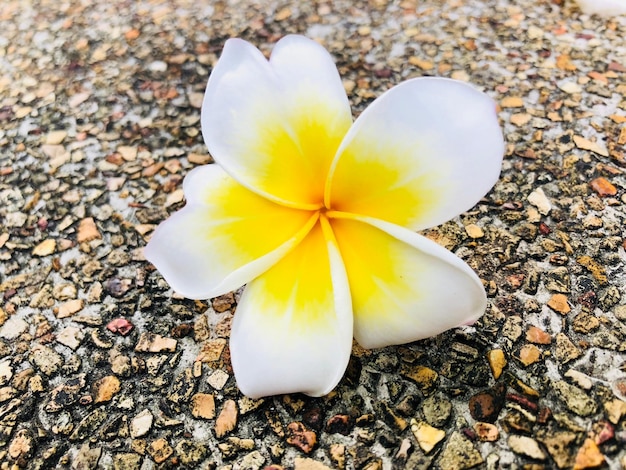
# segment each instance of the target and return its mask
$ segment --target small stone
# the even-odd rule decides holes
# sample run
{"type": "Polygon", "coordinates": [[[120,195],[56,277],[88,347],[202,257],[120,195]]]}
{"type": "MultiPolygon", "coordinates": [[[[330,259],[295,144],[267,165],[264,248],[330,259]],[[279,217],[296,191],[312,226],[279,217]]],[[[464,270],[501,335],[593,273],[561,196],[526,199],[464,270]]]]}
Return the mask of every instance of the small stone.
{"type": "Polygon", "coordinates": [[[599,263],[589,256],[582,256],[575,259],[578,263],[586,268],[598,282],[599,284],[603,286],[608,284],[608,279],[605,268],[599,263]]]}
{"type": "MultiPolygon", "coordinates": [[[[566,267],[558,267],[547,273],[545,283],[547,289],[553,292],[565,294],[569,293],[571,289],[571,282],[569,272],[566,267]]],[[[565,309],[565,306],[560,305],[561,309],[565,309]]]]}
{"type": "Polygon", "coordinates": [[[608,401],[604,403],[604,408],[606,412],[606,416],[611,423],[617,425],[623,416],[626,416],[626,402],[616,398],[615,399],[608,401]]]}
{"type": "Polygon", "coordinates": [[[71,465],[71,470],[81,470],[94,469],[98,468],[98,463],[102,453],[102,447],[90,448],[88,443],[83,444],[74,458],[71,465]]]}
{"type": "Polygon", "coordinates": [[[163,337],[160,335],[147,332],[141,333],[141,335],[135,347],[135,352],[150,352],[154,353],[159,352],[173,352],[176,350],[177,340],[170,338],[163,337]]]}
{"type": "Polygon", "coordinates": [[[239,461],[237,463],[238,468],[249,470],[258,470],[262,467],[265,462],[265,458],[259,451],[255,450],[256,451],[251,452],[246,455],[239,461]]]}
{"type": "Polygon", "coordinates": [[[477,421],[492,423],[495,422],[504,405],[505,386],[497,385],[491,389],[473,395],[469,400],[468,404],[471,416],[477,421]]]}
{"type": "Polygon", "coordinates": [[[482,441],[487,442],[494,442],[498,440],[499,436],[499,432],[498,428],[494,424],[481,422],[478,422],[474,424],[473,428],[476,433],[477,437],[482,441]]]}
{"type": "Polygon", "coordinates": [[[452,409],[452,403],[448,400],[432,396],[427,398],[426,398],[422,404],[422,411],[427,422],[435,427],[439,427],[444,426],[449,419],[452,409]]]}
{"type": "Polygon", "coordinates": [[[13,438],[10,443],[7,450],[9,455],[13,460],[22,459],[26,460],[31,457],[35,449],[35,442],[31,434],[30,430],[24,429],[20,429],[13,438]]]}
{"type": "Polygon", "coordinates": [[[590,184],[591,189],[595,191],[599,195],[602,197],[613,196],[617,195],[617,188],[602,176],[591,181],[590,184]]]}
{"type": "Polygon", "coordinates": [[[294,470],[333,470],[327,466],[320,462],[314,460],[310,458],[296,457],[294,463],[294,470]]]}
{"type": "Polygon", "coordinates": [[[330,449],[329,452],[331,461],[334,463],[337,469],[341,470],[345,469],[345,445],[336,443],[330,445],[330,449]]]}
{"type": "Polygon", "coordinates": [[[10,340],[16,339],[18,337],[28,329],[28,323],[22,319],[16,316],[12,316],[6,321],[0,330],[0,337],[10,340]]]}
{"type": "Polygon", "coordinates": [[[78,228],[77,241],[80,243],[88,242],[97,239],[101,239],[102,237],[96,226],[95,222],[93,218],[89,217],[82,220],[79,224],[78,228]]]}
{"type": "Polygon", "coordinates": [[[524,106],[524,102],[522,98],[517,96],[510,96],[503,98],[500,103],[501,108],[513,108],[522,107],[524,106]]]}
{"type": "Polygon", "coordinates": [[[525,126],[531,119],[532,117],[530,114],[526,113],[516,113],[512,115],[510,119],[511,123],[519,127],[525,126]]]}
{"type": "Polygon", "coordinates": [[[214,419],[216,414],[214,397],[210,394],[198,393],[193,395],[191,399],[191,412],[194,417],[198,418],[207,419],[214,419]]]}
{"type": "Polygon", "coordinates": [[[0,386],[4,386],[10,381],[13,376],[13,369],[11,366],[11,361],[12,360],[8,359],[0,362],[0,386]]]}
{"type": "Polygon", "coordinates": [[[207,381],[215,390],[221,390],[224,386],[230,377],[227,373],[220,369],[216,369],[207,379],[207,381]]]}
{"type": "Polygon", "coordinates": [[[530,342],[536,344],[541,344],[546,345],[551,343],[552,339],[550,335],[541,329],[534,326],[530,326],[526,333],[526,339],[530,342]]]}
{"type": "Polygon", "coordinates": [[[467,233],[470,238],[476,239],[484,237],[484,231],[478,226],[474,224],[468,224],[465,228],[466,233],[467,233]]]}
{"type": "Polygon", "coordinates": [[[593,384],[592,380],[586,375],[576,370],[570,369],[563,375],[566,377],[571,379],[580,387],[586,390],[590,390],[592,388],[593,384]]]}
{"type": "Polygon", "coordinates": [[[543,450],[539,446],[538,442],[530,437],[518,435],[510,435],[508,439],[508,444],[511,448],[512,451],[518,454],[526,456],[536,460],[545,460],[547,457],[543,450]]]}
{"type": "Polygon", "coordinates": [[[125,452],[121,453],[115,453],[113,456],[113,470],[140,470],[143,459],[141,455],[131,452],[125,452]]]}
{"type": "Polygon", "coordinates": [[[50,347],[38,344],[31,348],[29,359],[41,372],[48,376],[55,374],[64,364],[64,360],[62,356],[50,347]]]}
{"type": "Polygon", "coordinates": [[[63,130],[57,130],[55,131],[49,132],[45,137],[45,144],[50,145],[58,145],[62,143],[65,139],[67,136],[67,131],[63,130]]]}
{"type": "Polygon", "coordinates": [[[32,254],[36,256],[47,256],[55,252],[56,245],[56,241],[53,239],[46,239],[40,243],[33,249],[32,254]]]}
{"type": "Polygon", "coordinates": [[[68,317],[73,315],[83,309],[84,303],[83,299],[73,299],[65,302],[58,307],[57,315],[56,316],[60,319],[68,317]]]}
{"type": "Polygon", "coordinates": [[[56,341],[68,347],[73,350],[76,350],[80,345],[85,335],[84,329],[79,327],[73,326],[68,326],[59,332],[56,337],[56,341]]]}
{"type": "Polygon", "coordinates": [[[52,291],[52,295],[55,299],[59,300],[63,300],[74,299],[77,297],[77,289],[74,284],[66,283],[55,284],[52,291]]]}
{"type": "Polygon", "coordinates": [[[519,358],[524,366],[528,366],[535,363],[540,359],[541,355],[541,351],[535,345],[531,344],[527,344],[522,347],[519,352],[519,358]]]}
{"type": "Polygon", "coordinates": [[[558,333],[556,337],[556,350],[555,355],[557,359],[560,363],[565,364],[581,356],[581,352],[564,333],[558,333]]]}
{"type": "Polygon", "coordinates": [[[134,161],[137,157],[138,152],[138,148],[137,147],[127,146],[118,146],[116,151],[120,154],[125,161],[134,161]]]}
{"type": "Polygon", "coordinates": [[[483,463],[483,459],[479,451],[473,445],[470,441],[459,432],[455,430],[452,434],[447,444],[442,453],[441,459],[439,461],[439,468],[449,470],[465,470],[474,467],[483,463]]]}
{"type": "Polygon", "coordinates": [[[573,470],[581,470],[598,467],[605,463],[605,458],[594,441],[591,439],[587,438],[578,452],[575,459],[573,470]]]}
{"type": "Polygon", "coordinates": [[[153,416],[148,409],[144,409],[131,420],[130,425],[130,436],[134,439],[144,436],[149,432],[152,426],[153,420],[153,416]]]}
{"type": "Polygon", "coordinates": [[[133,330],[134,326],[131,322],[124,318],[116,318],[108,323],[106,327],[110,331],[114,333],[118,333],[123,336],[127,335],[133,330]]]}
{"type": "Polygon", "coordinates": [[[173,453],[174,451],[165,438],[160,438],[150,443],[146,449],[148,453],[157,464],[163,462],[169,458],[173,453]]]}
{"type": "Polygon", "coordinates": [[[548,436],[539,439],[544,445],[549,454],[555,462],[559,469],[572,468],[574,458],[571,452],[573,445],[577,438],[576,433],[566,431],[550,433],[548,436]]]}
{"type": "Polygon", "coordinates": [[[287,443],[297,448],[307,454],[312,451],[317,443],[317,436],[315,432],[309,429],[301,422],[291,422],[287,428],[287,443]]]}
{"type": "Polygon", "coordinates": [[[422,392],[426,392],[434,388],[436,384],[438,376],[437,372],[429,368],[424,366],[418,365],[410,370],[405,374],[408,378],[414,381],[422,391],[422,392]]]}
{"type": "Polygon", "coordinates": [[[205,363],[218,361],[220,358],[226,346],[227,342],[225,339],[219,338],[217,339],[209,340],[203,343],[200,351],[197,356],[195,360],[205,363]]]}
{"type": "Polygon", "coordinates": [[[202,154],[190,153],[187,158],[188,158],[189,163],[191,163],[197,165],[203,165],[208,164],[213,162],[213,158],[208,154],[202,154]]]}
{"type": "Polygon", "coordinates": [[[94,382],[92,389],[92,393],[94,401],[94,404],[108,402],[120,391],[121,387],[119,379],[113,375],[106,376],[94,382]]]}
{"type": "MultiPolygon", "coordinates": [[[[609,157],[609,153],[607,148],[601,145],[596,142],[593,142],[580,136],[573,136],[573,140],[577,148],[590,151],[605,157],[609,157]]],[[[595,189],[592,185],[592,189],[596,190],[595,189]]]]}
{"type": "Polygon", "coordinates": [[[567,296],[563,294],[554,294],[549,300],[547,305],[554,311],[565,315],[571,311],[571,309],[568,303],[567,296]]]}
{"type": "Polygon", "coordinates": [[[411,421],[411,430],[417,441],[421,449],[427,454],[433,450],[437,444],[445,438],[445,431],[436,428],[423,421],[418,421],[413,418],[411,421]]]}
{"type": "Polygon", "coordinates": [[[565,93],[572,94],[580,93],[582,92],[582,88],[576,83],[572,81],[565,81],[557,84],[558,88],[565,92],[565,93]]]}
{"type": "Polygon", "coordinates": [[[215,432],[217,437],[220,438],[235,429],[237,422],[238,415],[238,411],[236,403],[234,400],[227,400],[224,405],[216,421],[215,426],[215,432]]]}
{"type": "Polygon", "coordinates": [[[541,188],[538,188],[529,195],[527,199],[532,205],[536,207],[539,212],[543,215],[547,215],[551,210],[552,206],[549,200],[541,188]]]}
{"type": "Polygon", "coordinates": [[[553,384],[553,386],[559,397],[568,409],[580,416],[588,416],[594,413],[597,407],[595,400],[591,397],[583,390],[564,381],[558,381],[553,384]]]}
{"type": "Polygon", "coordinates": [[[200,463],[207,458],[206,457],[209,451],[206,445],[192,440],[182,439],[184,440],[179,441],[175,448],[177,456],[180,458],[181,463],[189,468],[201,468],[200,463]]]}

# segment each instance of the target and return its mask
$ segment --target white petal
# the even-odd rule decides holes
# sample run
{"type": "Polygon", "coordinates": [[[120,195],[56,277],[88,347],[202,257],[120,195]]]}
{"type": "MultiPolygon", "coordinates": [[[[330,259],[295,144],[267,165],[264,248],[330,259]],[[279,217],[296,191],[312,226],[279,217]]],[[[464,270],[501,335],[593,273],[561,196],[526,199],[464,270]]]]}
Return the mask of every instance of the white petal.
{"type": "Polygon", "coordinates": [[[405,228],[379,220],[355,216],[348,218],[331,218],[331,224],[336,236],[349,279],[354,310],[354,335],[358,342],[367,349],[406,343],[436,335],[448,329],[475,321],[483,314],[486,306],[486,296],[481,281],[467,264],[439,245],[405,228]]]}
{"type": "Polygon", "coordinates": [[[144,251],[146,258],[153,263],[175,291],[190,298],[208,298],[223,294],[239,287],[268,269],[304,238],[317,220],[317,215],[275,204],[251,192],[236,182],[217,165],[207,165],[195,169],[186,176],[183,186],[187,202],[186,206],[159,225],[144,251]]]}
{"type": "Polygon", "coordinates": [[[347,366],[352,346],[352,317],[349,291],[345,272],[333,238],[325,239],[319,224],[299,246],[271,269],[250,283],[246,288],[234,316],[230,342],[232,364],[238,386],[242,393],[252,398],[280,394],[300,392],[313,396],[321,396],[330,392],[340,380],[347,366]]]}
{"type": "Polygon", "coordinates": [[[209,79],[202,109],[202,130],[207,145],[213,157],[232,176],[249,189],[284,205],[306,209],[320,207],[323,199],[324,184],[330,164],[343,137],[351,125],[350,109],[339,75],[329,54],[315,42],[300,36],[287,36],[277,43],[269,61],[253,46],[240,39],[228,39],[221,56],[209,79]]]}
{"type": "Polygon", "coordinates": [[[342,143],[332,167],[325,198],[328,206],[333,209],[377,218],[418,230],[438,225],[471,208],[488,192],[498,179],[504,148],[503,137],[497,120],[495,103],[486,95],[464,83],[442,78],[416,78],[394,87],[372,103],[356,121],[342,143]]]}
{"type": "Polygon", "coordinates": [[[583,12],[587,14],[596,14],[602,17],[608,18],[613,16],[626,15],[626,0],[576,0],[583,12]]]}

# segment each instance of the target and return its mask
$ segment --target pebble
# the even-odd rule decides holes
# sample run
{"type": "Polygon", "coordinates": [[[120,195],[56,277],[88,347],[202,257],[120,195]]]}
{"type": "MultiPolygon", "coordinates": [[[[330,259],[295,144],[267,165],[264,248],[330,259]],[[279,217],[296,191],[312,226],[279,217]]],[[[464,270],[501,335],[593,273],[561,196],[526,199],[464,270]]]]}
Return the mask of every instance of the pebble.
{"type": "Polygon", "coordinates": [[[537,362],[541,357],[541,351],[535,345],[531,344],[527,344],[522,347],[519,352],[519,358],[521,362],[524,366],[528,366],[537,362]]]}
{"type": "Polygon", "coordinates": [[[94,404],[109,402],[121,389],[121,384],[119,379],[113,375],[109,375],[95,381],[92,388],[92,393],[94,404]]]}
{"type": "Polygon", "coordinates": [[[77,313],[83,309],[84,305],[84,301],[81,299],[71,299],[59,305],[56,315],[58,319],[66,318],[71,316],[77,313]]]}
{"type": "Polygon", "coordinates": [[[430,453],[437,445],[440,442],[445,438],[445,431],[436,428],[423,421],[418,421],[414,419],[411,419],[411,430],[418,444],[425,454],[430,453]]]}
{"type": "Polygon", "coordinates": [[[215,432],[217,437],[220,438],[234,430],[237,424],[238,414],[237,403],[233,400],[227,400],[224,404],[215,424],[215,432]]]}
{"type": "Polygon", "coordinates": [[[294,470],[331,470],[331,468],[320,462],[310,458],[296,457],[294,461],[294,470]]]}
{"type": "Polygon", "coordinates": [[[540,214],[545,215],[549,214],[552,208],[552,205],[550,201],[547,197],[542,189],[538,188],[529,194],[527,199],[532,205],[536,207],[540,214]]]}
{"type": "Polygon", "coordinates": [[[440,398],[436,396],[432,396],[425,399],[422,404],[422,411],[427,422],[435,427],[440,427],[445,425],[449,420],[452,410],[452,403],[448,400],[440,398]]]}
{"type": "Polygon", "coordinates": [[[526,333],[526,340],[532,343],[536,344],[547,345],[551,343],[552,339],[550,335],[543,330],[535,326],[530,326],[526,333]]]}
{"type": "Polygon", "coordinates": [[[574,464],[574,470],[581,470],[598,467],[604,464],[605,458],[596,444],[593,440],[588,438],[583,443],[576,456],[574,464]]]}
{"type": "Polygon", "coordinates": [[[89,242],[96,239],[101,239],[102,237],[97,227],[93,218],[89,217],[81,220],[78,227],[77,239],[78,243],[82,243],[89,242]]]}
{"type": "Polygon", "coordinates": [[[507,441],[511,449],[515,452],[533,459],[543,461],[548,457],[540,447],[537,441],[527,436],[515,435],[510,435],[507,441]]]}
{"type": "Polygon", "coordinates": [[[477,421],[493,423],[497,420],[498,416],[504,405],[505,388],[501,385],[498,385],[493,388],[476,394],[470,397],[468,404],[471,416],[477,421]]]}
{"type": "Polygon", "coordinates": [[[597,406],[596,401],[583,390],[564,381],[558,381],[553,384],[553,387],[559,397],[566,407],[575,413],[580,416],[588,416],[596,412],[597,406]]]}
{"type": "Polygon", "coordinates": [[[476,466],[482,464],[484,460],[480,452],[473,446],[472,442],[465,437],[460,432],[456,431],[452,433],[445,447],[439,460],[439,467],[443,469],[456,470],[465,470],[476,466]]]}
{"type": "Polygon", "coordinates": [[[29,356],[29,360],[43,373],[48,376],[51,376],[57,373],[64,363],[63,357],[53,349],[45,345],[37,344],[31,350],[29,356]]]}
{"type": "Polygon", "coordinates": [[[160,438],[153,441],[148,445],[146,450],[155,463],[159,464],[163,462],[169,458],[173,454],[174,450],[165,438],[160,438]]]}
{"type": "Polygon", "coordinates": [[[287,427],[287,437],[286,442],[290,445],[298,449],[306,454],[311,453],[317,444],[317,436],[315,432],[309,429],[301,422],[292,422],[287,427]]]}
{"type": "Polygon", "coordinates": [[[149,352],[153,353],[164,352],[173,352],[176,350],[177,340],[170,338],[164,337],[160,335],[146,332],[143,332],[140,336],[135,348],[135,352],[149,352]]]}
{"type": "Polygon", "coordinates": [[[56,337],[56,341],[68,347],[73,350],[77,350],[85,336],[84,329],[74,326],[69,326],[64,328],[58,333],[56,337]]]}
{"type": "Polygon", "coordinates": [[[193,395],[191,399],[191,412],[194,417],[198,418],[209,419],[214,419],[216,414],[214,397],[210,394],[198,393],[193,395]]]}
{"type": "Polygon", "coordinates": [[[144,409],[131,420],[129,429],[131,437],[135,439],[142,437],[148,434],[152,426],[154,419],[152,413],[148,409],[144,409]]]}
{"type": "Polygon", "coordinates": [[[28,329],[28,323],[24,320],[18,317],[14,316],[7,319],[0,329],[0,337],[5,339],[12,340],[17,338],[28,329]]]}
{"type": "Polygon", "coordinates": [[[481,422],[478,422],[474,424],[473,428],[479,440],[486,442],[496,442],[499,438],[499,432],[498,428],[494,424],[481,422]]]}
{"type": "Polygon", "coordinates": [[[406,372],[405,375],[416,383],[423,393],[426,393],[430,390],[435,387],[438,377],[438,373],[432,369],[425,366],[418,365],[411,369],[406,372]]]}
{"type": "Polygon", "coordinates": [[[32,254],[36,256],[42,256],[40,257],[47,256],[53,254],[56,248],[56,240],[52,239],[46,239],[38,244],[33,250],[32,254]]]}

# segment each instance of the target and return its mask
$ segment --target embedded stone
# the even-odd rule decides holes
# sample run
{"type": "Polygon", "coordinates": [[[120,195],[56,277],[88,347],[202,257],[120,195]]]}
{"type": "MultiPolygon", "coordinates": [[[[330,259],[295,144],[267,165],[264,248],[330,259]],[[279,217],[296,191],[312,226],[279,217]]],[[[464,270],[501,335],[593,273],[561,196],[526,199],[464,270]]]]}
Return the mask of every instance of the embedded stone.
{"type": "Polygon", "coordinates": [[[417,441],[419,446],[424,452],[426,454],[430,453],[436,446],[440,442],[445,438],[445,431],[436,428],[423,421],[418,421],[413,418],[411,421],[411,430],[417,441]]]}

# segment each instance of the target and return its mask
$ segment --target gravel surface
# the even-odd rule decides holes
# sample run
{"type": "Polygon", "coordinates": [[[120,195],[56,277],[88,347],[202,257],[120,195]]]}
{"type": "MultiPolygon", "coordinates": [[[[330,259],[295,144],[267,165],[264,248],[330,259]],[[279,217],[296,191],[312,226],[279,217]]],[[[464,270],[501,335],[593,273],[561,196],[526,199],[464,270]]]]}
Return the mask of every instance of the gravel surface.
{"type": "Polygon", "coordinates": [[[306,469],[626,468],[626,54],[626,17],[603,19],[582,14],[571,1],[376,0],[295,2],[261,1],[3,0],[0,11],[0,468],[143,469],[159,468],[306,469]],[[208,76],[227,37],[243,37],[267,52],[286,33],[300,33],[320,40],[335,58],[356,113],[386,89],[412,76],[439,75],[471,82],[497,100],[508,145],[500,182],[472,211],[426,234],[466,260],[485,282],[491,303],[478,324],[405,346],[366,351],[355,346],[347,374],[333,393],[318,399],[295,395],[252,401],[239,394],[231,371],[227,339],[238,292],[202,302],[177,297],[141,253],[155,226],[183,204],[181,181],[192,167],[212,162],[200,135],[199,109],[208,76]]]}

